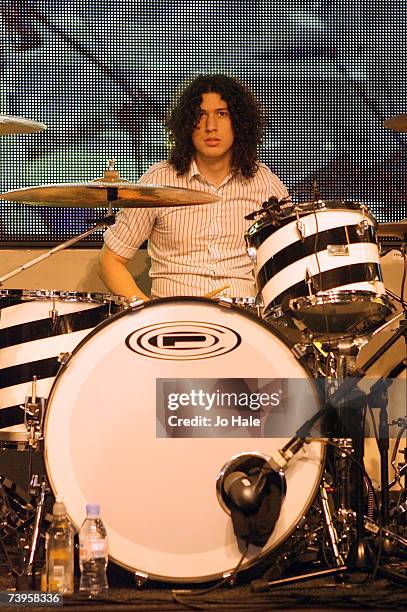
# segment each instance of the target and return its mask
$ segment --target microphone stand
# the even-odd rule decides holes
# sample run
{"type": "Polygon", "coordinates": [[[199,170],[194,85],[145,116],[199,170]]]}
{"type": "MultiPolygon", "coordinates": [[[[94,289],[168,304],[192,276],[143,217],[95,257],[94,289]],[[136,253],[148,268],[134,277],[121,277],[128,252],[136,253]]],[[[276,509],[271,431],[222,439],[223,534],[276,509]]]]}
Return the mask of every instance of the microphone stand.
{"type": "Polygon", "coordinates": [[[387,408],[388,406],[388,390],[394,379],[406,369],[407,365],[407,361],[403,360],[393,368],[386,379],[381,378],[374,384],[368,396],[368,403],[371,408],[380,408],[379,416],[378,445],[380,455],[381,475],[381,494],[382,500],[381,513],[382,525],[386,528],[389,524],[390,519],[389,498],[389,488],[388,473],[389,463],[388,459],[389,445],[389,424],[387,408]]]}
{"type": "MultiPolygon", "coordinates": [[[[275,469],[276,464],[281,468],[285,467],[293,456],[297,453],[304,444],[309,436],[313,425],[323,416],[349,398],[350,393],[355,391],[360,380],[364,379],[369,368],[377,362],[389,348],[393,346],[399,338],[404,336],[407,340],[407,320],[405,320],[391,338],[368,359],[363,366],[355,370],[353,377],[344,379],[339,388],[333,393],[328,402],[312,417],[301,426],[294,436],[277,454],[270,465],[270,469],[275,469]]],[[[257,592],[265,592],[274,587],[329,575],[343,574],[354,570],[365,570],[371,567],[372,552],[364,534],[365,520],[363,510],[362,486],[363,480],[360,467],[357,471],[356,484],[357,488],[356,511],[356,538],[346,560],[346,564],[320,571],[307,573],[300,576],[270,580],[264,579],[252,581],[252,591],[257,592]]],[[[382,378],[373,387],[368,396],[358,389],[358,393],[355,397],[354,406],[360,416],[367,401],[373,401],[379,388],[383,388],[383,383],[388,386],[393,382],[382,378]]],[[[402,360],[390,373],[391,377],[397,375],[407,366],[406,360],[402,360]]],[[[360,464],[363,460],[363,439],[361,444],[357,445],[355,458],[360,464]]],[[[355,439],[360,441],[360,434],[363,433],[361,419],[355,439]]],[[[385,458],[386,448],[386,443],[382,447],[382,454],[385,458]]],[[[388,516],[382,502],[382,515],[388,516]]],[[[391,538],[392,534],[386,529],[385,536],[391,538]]],[[[387,465],[384,457],[383,468],[387,465]]],[[[382,416],[383,425],[384,427],[384,416],[382,416]]]]}

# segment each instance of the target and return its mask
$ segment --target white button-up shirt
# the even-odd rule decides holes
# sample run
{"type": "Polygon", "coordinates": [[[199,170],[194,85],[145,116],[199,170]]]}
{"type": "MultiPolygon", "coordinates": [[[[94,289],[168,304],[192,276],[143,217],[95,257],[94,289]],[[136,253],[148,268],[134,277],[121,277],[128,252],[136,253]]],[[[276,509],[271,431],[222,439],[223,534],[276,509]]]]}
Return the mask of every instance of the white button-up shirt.
{"type": "Polygon", "coordinates": [[[194,161],[185,175],[178,176],[174,167],[165,161],[153,165],[139,180],[139,184],[179,187],[215,193],[223,199],[212,204],[185,206],[123,209],[118,213],[116,223],[105,231],[104,239],[107,246],[115,253],[127,259],[131,258],[142,243],[148,239],[148,252],[151,259],[152,297],[163,297],[181,295],[202,295],[226,285],[230,288],[224,294],[234,297],[255,296],[253,265],[246,252],[245,233],[253,222],[245,219],[246,215],[260,208],[263,202],[274,196],[280,200],[288,196],[287,187],[262,163],[253,178],[244,178],[240,172],[231,174],[217,187],[200,174],[194,161]]]}

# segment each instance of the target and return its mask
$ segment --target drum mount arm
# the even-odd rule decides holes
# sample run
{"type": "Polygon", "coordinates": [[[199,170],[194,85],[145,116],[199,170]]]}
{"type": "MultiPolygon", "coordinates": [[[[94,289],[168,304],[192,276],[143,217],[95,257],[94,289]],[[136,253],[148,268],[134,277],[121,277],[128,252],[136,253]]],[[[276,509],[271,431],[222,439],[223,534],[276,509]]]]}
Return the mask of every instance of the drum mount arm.
{"type": "Polygon", "coordinates": [[[268,200],[263,203],[261,208],[245,216],[245,220],[254,220],[265,213],[269,217],[270,217],[274,224],[280,225],[279,221],[279,217],[277,214],[276,209],[280,210],[284,205],[288,205],[292,207],[291,199],[287,197],[281,200],[274,196],[271,196],[268,200]]]}

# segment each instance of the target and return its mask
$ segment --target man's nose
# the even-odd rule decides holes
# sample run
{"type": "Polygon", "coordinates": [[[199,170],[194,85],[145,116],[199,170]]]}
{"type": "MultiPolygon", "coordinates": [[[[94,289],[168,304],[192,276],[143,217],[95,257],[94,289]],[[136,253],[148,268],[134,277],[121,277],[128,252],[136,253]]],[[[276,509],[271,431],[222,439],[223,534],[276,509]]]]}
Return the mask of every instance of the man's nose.
{"type": "Polygon", "coordinates": [[[213,131],[217,129],[217,121],[215,115],[209,114],[208,113],[206,124],[206,130],[209,132],[213,131]]]}

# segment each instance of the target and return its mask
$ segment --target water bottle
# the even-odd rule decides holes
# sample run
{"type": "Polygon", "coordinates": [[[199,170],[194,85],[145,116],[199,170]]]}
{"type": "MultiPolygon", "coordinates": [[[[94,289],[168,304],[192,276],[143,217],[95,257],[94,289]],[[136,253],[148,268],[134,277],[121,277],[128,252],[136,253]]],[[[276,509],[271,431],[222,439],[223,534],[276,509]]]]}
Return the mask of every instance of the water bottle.
{"type": "Polygon", "coordinates": [[[53,518],[46,534],[46,579],[47,591],[57,592],[66,594],[73,593],[74,589],[74,535],[73,528],[67,517],[65,505],[60,497],[57,497],[53,507],[53,518]]]}
{"type": "Polygon", "coordinates": [[[79,534],[79,559],[81,575],[80,580],[80,590],[88,592],[91,595],[96,595],[108,588],[106,572],[108,557],[108,542],[107,533],[103,523],[100,517],[100,506],[96,504],[90,504],[86,506],[87,516],[80,529],[79,534]]]}

